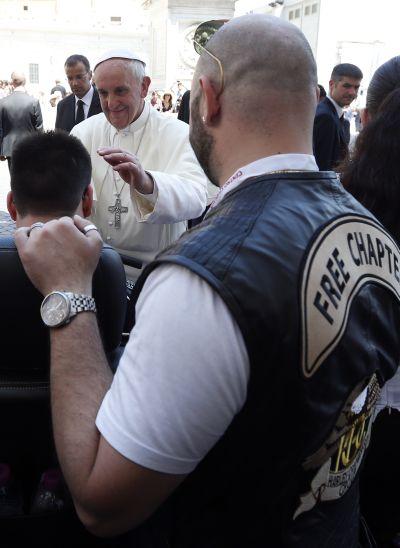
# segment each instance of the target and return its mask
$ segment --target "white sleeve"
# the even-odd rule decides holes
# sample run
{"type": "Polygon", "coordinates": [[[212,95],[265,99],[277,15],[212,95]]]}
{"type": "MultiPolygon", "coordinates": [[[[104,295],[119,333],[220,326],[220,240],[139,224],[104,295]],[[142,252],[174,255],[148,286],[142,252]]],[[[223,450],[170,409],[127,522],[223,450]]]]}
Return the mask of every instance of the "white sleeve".
{"type": "MultiPolygon", "coordinates": [[[[174,120],[173,128],[174,134],[165,132],[157,136],[160,144],[157,149],[160,169],[146,169],[155,182],[158,192],[156,202],[148,209],[149,213],[142,214],[138,210],[139,220],[157,224],[173,223],[199,217],[205,210],[207,203],[207,178],[197,160],[189,141],[187,124],[180,121],[174,120]]],[[[131,195],[133,200],[138,196],[131,195]]]]}
{"type": "Polygon", "coordinates": [[[216,292],[202,279],[183,267],[163,264],[150,275],[144,286],[137,305],[137,320],[110,389],[103,400],[95,423],[103,437],[119,452],[127,458],[145,467],[165,473],[186,474],[191,472],[223,434],[245,402],[249,375],[249,361],[242,335],[228,308],[216,292]]]}

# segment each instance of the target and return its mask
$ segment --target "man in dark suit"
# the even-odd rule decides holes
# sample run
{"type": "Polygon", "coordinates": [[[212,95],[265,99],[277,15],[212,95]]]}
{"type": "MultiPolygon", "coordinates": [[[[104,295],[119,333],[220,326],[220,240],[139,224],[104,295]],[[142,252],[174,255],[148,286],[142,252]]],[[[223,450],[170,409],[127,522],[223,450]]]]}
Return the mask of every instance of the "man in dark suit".
{"type": "Polygon", "coordinates": [[[89,117],[98,114],[102,112],[99,98],[97,90],[91,83],[92,73],[88,60],[85,56],[76,54],[67,58],[64,66],[67,78],[71,88],[72,94],[61,100],[57,105],[57,113],[55,125],[55,129],[61,129],[68,132],[77,124],[89,117]]]}
{"type": "Polygon", "coordinates": [[[190,112],[190,90],[186,90],[183,95],[180,104],[177,118],[189,124],[190,112]]]}
{"type": "Polygon", "coordinates": [[[13,92],[9,95],[0,100],[0,160],[3,161],[7,159],[10,170],[11,166],[12,151],[15,144],[23,137],[27,134],[36,131],[42,131],[43,127],[43,122],[41,108],[38,100],[26,93],[25,86],[26,81],[24,74],[13,72],[11,76],[13,92]]]}
{"type": "Polygon", "coordinates": [[[65,98],[67,94],[65,87],[62,85],[61,84],[60,80],[56,79],[55,82],[55,87],[54,85],[50,92],[51,95],[58,91],[61,93],[63,99],[64,98],[65,98]]]}
{"type": "Polygon", "coordinates": [[[360,85],[363,75],[360,69],[356,65],[346,63],[335,66],[333,70],[329,84],[329,95],[318,104],[314,121],[313,142],[314,153],[319,169],[323,171],[334,169],[347,155],[349,142],[350,138],[349,123],[344,117],[343,108],[349,106],[357,96],[360,85]]]}

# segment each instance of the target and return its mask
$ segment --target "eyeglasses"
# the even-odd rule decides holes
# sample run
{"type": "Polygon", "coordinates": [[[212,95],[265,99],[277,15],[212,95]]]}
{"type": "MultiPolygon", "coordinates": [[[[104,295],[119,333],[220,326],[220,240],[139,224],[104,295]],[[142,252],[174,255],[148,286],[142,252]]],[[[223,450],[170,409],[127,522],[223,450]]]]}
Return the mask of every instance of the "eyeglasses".
{"type": "Polygon", "coordinates": [[[213,20],[204,22],[199,25],[195,31],[193,39],[194,47],[195,51],[200,55],[205,51],[218,65],[220,73],[220,88],[218,94],[218,96],[222,94],[225,84],[224,72],[222,64],[220,60],[205,47],[210,39],[228,20],[224,19],[219,20],[213,20]]]}
{"type": "Polygon", "coordinates": [[[88,73],[89,72],[84,72],[86,73],[76,75],[74,76],[68,76],[67,78],[69,83],[75,80],[78,81],[82,81],[88,73]]]}
{"type": "Polygon", "coordinates": [[[222,62],[214,55],[198,42],[195,40],[193,40],[194,44],[199,48],[201,52],[206,52],[211,58],[217,62],[219,68],[220,74],[220,88],[218,94],[219,97],[222,94],[224,87],[225,82],[223,69],[222,62]]]}

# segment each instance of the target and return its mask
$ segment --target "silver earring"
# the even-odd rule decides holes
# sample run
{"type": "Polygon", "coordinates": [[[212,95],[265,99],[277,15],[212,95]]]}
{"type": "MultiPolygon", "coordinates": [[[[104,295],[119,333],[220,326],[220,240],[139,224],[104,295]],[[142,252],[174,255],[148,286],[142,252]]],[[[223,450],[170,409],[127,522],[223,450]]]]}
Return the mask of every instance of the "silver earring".
{"type": "Polygon", "coordinates": [[[205,124],[206,120],[205,121],[205,117],[203,114],[202,119],[203,124],[205,124]]]}

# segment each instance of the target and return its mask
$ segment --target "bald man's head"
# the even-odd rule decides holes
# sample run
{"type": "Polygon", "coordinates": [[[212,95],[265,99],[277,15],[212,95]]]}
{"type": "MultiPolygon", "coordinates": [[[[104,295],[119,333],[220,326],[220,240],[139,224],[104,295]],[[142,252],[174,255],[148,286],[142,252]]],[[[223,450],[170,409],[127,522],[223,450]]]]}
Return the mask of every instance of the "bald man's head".
{"type": "MultiPolygon", "coordinates": [[[[304,107],[315,110],[315,92],[317,84],[317,70],[311,49],[303,33],[295,26],[276,17],[263,15],[248,15],[231,20],[221,28],[208,43],[206,49],[220,59],[225,74],[224,95],[229,104],[229,112],[247,116],[254,114],[254,121],[262,121],[264,103],[268,112],[264,118],[269,118],[276,113],[276,106],[296,104],[298,108],[304,107]]],[[[197,81],[201,74],[207,74],[218,87],[221,80],[218,63],[203,51],[197,67],[194,78],[195,96],[198,89],[197,81]]]]}
{"type": "Polygon", "coordinates": [[[18,72],[14,71],[11,75],[11,79],[13,87],[25,86],[26,80],[25,76],[22,72],[18,72]]]}
{"type": "Polygon", "coordinates": [[[206,49],[200,57],[193,79],[191,97],[190,141],[200,164],[210,180],[218,186],[240,158],[243,165],[261,157],[285,152],[312,153],[312,131],[317,101],[317,76],[316,65],[308,42],[297,27],[278,18],[256,14],[234,19],[220,28],[206,45],[206,49]],[[215,57],[222,63],[223,79],[219,64],[215,57]]]}

